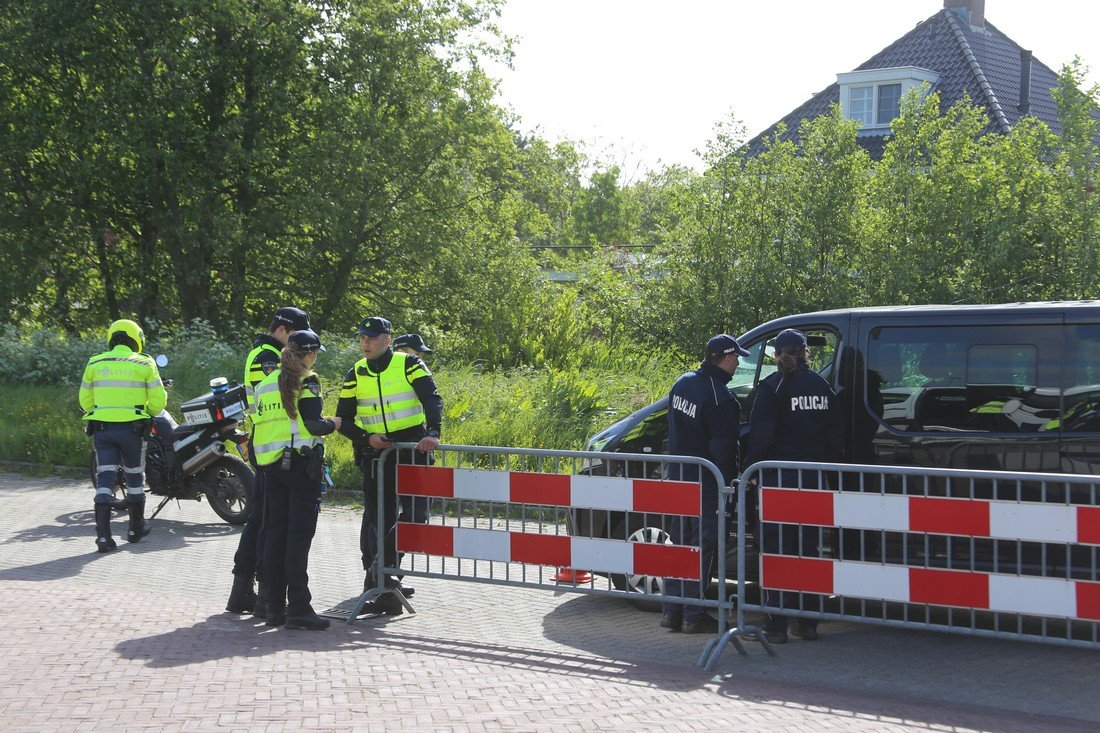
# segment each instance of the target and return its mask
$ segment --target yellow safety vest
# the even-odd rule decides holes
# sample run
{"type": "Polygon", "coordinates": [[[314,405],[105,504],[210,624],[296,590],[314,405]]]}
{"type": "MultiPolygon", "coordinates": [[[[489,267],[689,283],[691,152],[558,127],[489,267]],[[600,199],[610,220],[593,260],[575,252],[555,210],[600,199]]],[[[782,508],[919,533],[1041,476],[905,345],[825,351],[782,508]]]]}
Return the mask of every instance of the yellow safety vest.
{"type": "MultiPolygon", "coordinates": [[[[276,370],[262,380],[256,387],[254,393],[256,405],[256,410],[252,417],[254,428],[252,450],[258,465],[269,465],[279,461],[284,447],[290,447],[297,450],[305,446],[313,447],[324,443],[324,437],[311,435],[299,418],[291,419],[283,406],[278,381],[281,370],[276,370]]],[[[315,376],[315,372],[308,372],[302,376],[303,382],[307,377],[315,376]]],[[[302,390],[295,399],[302,401],[302,390]]],[[[309,399],[321,399],[311,395],[309,399]]]]}
{"type": "Polygon", "coordinates": [[[248,412],[251,413],[255,411],[254,389],[267,375],[263,372],[262,363],[256,359],[265,350],[273,352],[278,362],[281,353],[276,347],[270,344],[264,343],[249,352],[245,365],[244,382],[248,412]]]}
{"type": "Polygon", "coordinates": [[[129,347],[119,344],[109,351],[101,353],[89,359],[83,374],[79,392],[79,403],[85,413],[83,419],[114,423],[120,423],[148,419],[164,410],[167,397],[154,360],[148,355],[133,352],[129,347]]]}
{"type": "Polygon", "coordinates": [[[393,353],[389,365],[379,374],[371,371],[365,358],[356,363],[354,368],[355,380],[354,385],[346,382],[340,398],[355,397],[357,403],[356,422],[365,432],[376,434],[387,434],[424,424],[424,409],[412,386],[412,382],[421,377],[431,375],[417,360],[402,353],[393,353]]]}

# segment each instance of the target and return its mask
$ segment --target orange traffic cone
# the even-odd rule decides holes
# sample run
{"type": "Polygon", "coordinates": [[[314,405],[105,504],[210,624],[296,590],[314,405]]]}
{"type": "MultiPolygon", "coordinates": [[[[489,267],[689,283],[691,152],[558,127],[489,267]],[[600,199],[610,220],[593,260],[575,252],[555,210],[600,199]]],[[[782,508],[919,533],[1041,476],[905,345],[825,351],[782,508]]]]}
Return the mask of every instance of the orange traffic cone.
{"type": "Polygon", "coordinates": [[[554,582],[576,584],[585,584],[592,582],[592,574],[586,571],[580,571],[565,567],[559,567],[557,573],[551,578],[554,582]]]}

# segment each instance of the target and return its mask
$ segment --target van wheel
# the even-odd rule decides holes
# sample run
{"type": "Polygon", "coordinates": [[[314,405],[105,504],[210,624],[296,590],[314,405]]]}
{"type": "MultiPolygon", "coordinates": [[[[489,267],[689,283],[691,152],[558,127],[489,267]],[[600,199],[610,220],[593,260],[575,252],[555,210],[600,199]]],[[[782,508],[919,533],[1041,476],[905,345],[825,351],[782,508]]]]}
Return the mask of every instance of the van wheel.
{"type": "MultiPolygon", "coordinates": [[[[663,593],[664,581],[662,577],[641,575],[611,574],[610,579],[616,589],[640,594],[659,595],[663,593]]],[[[657,544],[673,544],[667,532],[657,527],[642,527],[631,534],[626,540],[633,542],[643,542],[657,544]]],[[[661,605],[659,601],[627,598],[628,602],[634,607],[645,612],[661,612],[661,605]]]]}

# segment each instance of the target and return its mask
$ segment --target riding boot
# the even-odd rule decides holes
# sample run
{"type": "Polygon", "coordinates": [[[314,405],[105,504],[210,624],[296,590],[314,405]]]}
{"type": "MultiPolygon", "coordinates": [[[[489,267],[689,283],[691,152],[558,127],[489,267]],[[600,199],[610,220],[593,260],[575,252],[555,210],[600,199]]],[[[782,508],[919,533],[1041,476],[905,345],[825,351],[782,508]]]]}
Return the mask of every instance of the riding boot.
{"type": "Polygon", "coordinates": [[[110,523],[111,515],[111,504],[97,503],[95,506],[95,519],[97,535],[96,544],[98,552],[105,553],[114,550],[117,546],[111,535],[110,523]]]}
{"type": "Polygon", "coordinates": [[[226,606],[226,611],[231,613],[244,614],[252,612],[257,604],[257,597],[254,591],[251,575],[234,575],[231,593],[226,606]]]}
{"type": "Polygon", "coordinates": [[[141,539],[149,534],[150,529],[146,524],[144,519],[145,495],[128,495],[127,500],[129,512],[129,528],[127,536],[128,542],[133,543],[139,542],[141,539]]]}

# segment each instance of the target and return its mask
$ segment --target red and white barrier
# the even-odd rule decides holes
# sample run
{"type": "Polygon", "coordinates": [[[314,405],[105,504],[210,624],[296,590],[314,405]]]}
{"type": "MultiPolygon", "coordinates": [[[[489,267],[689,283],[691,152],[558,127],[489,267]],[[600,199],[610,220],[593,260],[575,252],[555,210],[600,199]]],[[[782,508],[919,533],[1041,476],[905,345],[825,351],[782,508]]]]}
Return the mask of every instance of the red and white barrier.
{"type": "Polygon", "coordinates": [[[761,519],[768,522],[920,533],[982,537],[1037,542],[1081,544],[1100,544],[1100,507],[956,498],[927,497],[766,487],[761,490],[761,519]]]}
{"type": "Polygon", "coordinates": [[[771,589],[950,607],[955,607],[1052,617],[1100,620],[1100,583],[1059,579],[889,565],[852,561],[843,561],[775,555],[761,555],[761,586],[771,589]]]}
{"type": "Polygon", "coordinates": [[[663,514],[698,515],[700,507],[699,483],[596,476],[513,472],[498,470],[464,469],[430,466],[398,465],[398,486],[401,494],[491,502],[503,502],[618,511],[645,512],[663,514]]]}
{"type": "Polygon", "coordinates": [[[480,560],[581,568],[591,571],[669,577],[698,580],[700,575],[700,550],[696,547],[630,542],[626,541],[434,525],[398,523],[397,546],[399,551],[480,560]]]}
{"type": "MultiPolygon", "coordinates": [[[[408,465],[398,465],[398,494],[477,501],[661,514],[698,516],[700,509],[700,488],[699,483],[655,480],[408,465]]],[[[698,547],[631,542],[620,540],[398,522],[397,549],[402,552],[511,563],[521,563],[602,572],[698,580],[700,576],[700,551],[698,547]]]]}

